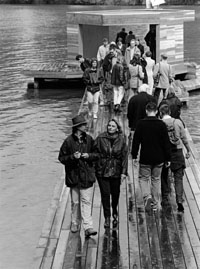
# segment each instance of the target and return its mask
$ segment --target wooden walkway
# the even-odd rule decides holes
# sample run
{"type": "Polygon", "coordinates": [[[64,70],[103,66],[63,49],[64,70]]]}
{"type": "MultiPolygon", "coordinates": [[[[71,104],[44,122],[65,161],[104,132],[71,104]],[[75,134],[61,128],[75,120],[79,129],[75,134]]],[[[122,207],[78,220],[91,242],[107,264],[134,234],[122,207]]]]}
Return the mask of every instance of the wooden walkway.
{"type": "MultiPolygon", "coordinates": [[[[98,232],[97,236],[85,240],[83,228],[79,232],[74,234],[70,232],[70,200],[69,189],[63,185],[64,180],[64,176],[60,180],[56,186],[51,204],[47,214],[46,219],[36,251],[35,260],[35,269],[41,268],[50,269],[91,269],[112,269],[116,268],[129,269],[144,268],[171,269],[178,268],[182,269],[187,268],[189,269],[200,268],[200,158],[197,153],[189,133],[187,132],[192,152],[192,155],[187,162],[186,172],[184,178],[184,201],[185,213],[178,213],[176,207],[173,183],[171,185],[172,189],[171,196],[171,210],[161,210],[151,215],[145,213],[144,207],[138,182],[138,167],[134,165],[129,155],[128,179],[122,183],[119,206],[119,225],[118,230],[112,229],[105,230],[103,226],[104,221],[98,184],[95,182],[94,189],[92,215],[93,215],[94,227],[98,232]]],[[[89,119],[89,132],[95,137],[104,130],[109,119],[114,117],[118,120],[128,138],[128,132],[126,114],[126,110],[118,115],[113,115],[106,105],[100,108],[99,116],[97,120],[89,119]]]]}

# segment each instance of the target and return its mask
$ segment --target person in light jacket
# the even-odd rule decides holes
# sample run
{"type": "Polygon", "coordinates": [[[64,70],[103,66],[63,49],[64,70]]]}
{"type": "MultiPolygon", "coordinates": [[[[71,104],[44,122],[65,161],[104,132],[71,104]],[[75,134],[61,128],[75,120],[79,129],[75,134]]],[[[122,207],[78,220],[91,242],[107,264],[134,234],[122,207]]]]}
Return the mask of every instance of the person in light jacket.
{"type": "Polygon", "coordinates": [[[111,207],[112,205],[113,227],[116,228],[118,224],[118,205],[120,193],[120,188],[121,182],[125,179],[127,175],[128,157],[128,148],[126,143],[126,139],[124,135],[121,130],[121,128],[118,123],[115,119],[112,119],[108,122],[106,131],[102,133],[95,139],[94,148],[94,152],[98,154],[99,156],[98,162],[96,164],[96,176],[99,184],[105,220],[104,227],[109,229],[110,225],[111,211],[111,207]],[[113,203],[109,202],[111,197],[112,202],[113,203]]]}
{"type": "Polygon", "coordinates": [[[139,48],[136,46],[136,42],[135,39],[132,39],[130,42],[130,46],[126,48],[124,58],[125,56],[125,61],[127,65],[129,65],[131,60],[132,60],[134,55],[136,54],[140,56],[141,56],[141,52],[139,48]]]}
{"type": "Polygon", "coordinates": [[[129,70],[129,74],[130,82],[129,80],[130,92],[129,99],[133,96],[137,94],[138,92],[138,88],[143,84],[144,74],[142,70],[142,66],[140,64],[140,56],[138,55],[134,55],[133,58],[128,66],[129,70]]]}
{"type": "Polygon", "coordinates": [[[99,68],[98,66],[97,59],[93,58],[92,60],[91,58],[91,68],[87,68],[84,73],[83,76],[83,80],[87,88],[87,98],[88,104],[89,116],[92,116],[93,114],[94,119],[97,119],[97,116],[99,104],[100,86],[104,79],[103,72],[102,68],[99,68]]]}
{"type": "Polygon", "coordinates": [[[155,65],[153,76],[156,77],[158,73],[160,74],[159,77],[159,82],[155,89],[154,94],[155,97],[157,101],[157,104],[159,104],[159,101],[161,90],[163,94],[163,98],[166,99],[167,95],[167,90],[169,87],[173,79],[172,71],[172,67],[168,64],[167,59],[168,58],[166,54],[161,54],[161,61],[155,65]]]}

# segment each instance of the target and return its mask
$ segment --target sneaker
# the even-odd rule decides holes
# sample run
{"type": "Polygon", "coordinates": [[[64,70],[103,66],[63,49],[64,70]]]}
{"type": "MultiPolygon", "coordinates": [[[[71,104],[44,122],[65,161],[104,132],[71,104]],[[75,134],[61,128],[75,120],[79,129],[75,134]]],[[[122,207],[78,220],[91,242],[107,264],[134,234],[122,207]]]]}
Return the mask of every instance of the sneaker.
{"type": "Polygon", "coordinates": [[[180,212],[184,212],[184,208],[182,204],[183,203],[179,203],[177,204],[178,206],[178,211],[180,212]]]}
{"type": "Polygon", "coordinates": [[[151,206],[152,202],[153,202],[151,197],[150,197],[146,199],[145,204],[145,211],[149,212],[151,210],[151,206]]]}
{"type": "Polygon", "coordinates": [[[86,230],[85,233],[85,237],[95,236],[97,234],[97,230],[96,232],[93,228],[90,228],[86,230]]]}
{"type": "Polygon", "coordinates": [[[72,223],[71,226],[71,231],[72,233],[76,233],[78,230],[78,225],[74,223],[72,223]]]}

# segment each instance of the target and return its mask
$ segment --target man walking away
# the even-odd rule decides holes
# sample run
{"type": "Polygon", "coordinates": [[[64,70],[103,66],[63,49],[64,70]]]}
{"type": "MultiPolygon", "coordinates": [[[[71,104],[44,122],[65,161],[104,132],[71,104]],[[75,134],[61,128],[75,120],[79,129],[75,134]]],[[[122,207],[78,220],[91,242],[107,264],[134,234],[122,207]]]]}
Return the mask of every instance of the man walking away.
{"type": "Polygon", "coordinates": [[[157,109],[156,105],[153,101],[147,104],[146,109],[147,117],[142,120],[138,122],[133,139],[132,148],[132,158],[136,161],[140,145],[141,147],[140,152],[139,167],[139,181],[143,197],[146,212],[150,212],[151,208],[156,211],[159,207],[160,198],[161,190],[161,173],[163,164],[170,161],[170,143],[166,126],[163,122],[156,117],[157,109]]]}
{"type": "MultiPolygon", "coordinates": [[[[183,125],[181,120],[170,117],[170,110],[168,105],[164,103],[159,109],[160,116],[166,125],[168,130],[168,134],[170,139],[171,157],[171,164],[170,168],[174,175],[175,188],[177,208],[179,212],[184,212],[183,201],[183,178],[185,166],[185,161],[184,156],[182,150],[182,142],[185,147],[187,151],[186,158],[190,158],[190,150],[189,145],[183,125]]],[[[162,178],[161,177],[162,189],[162,205],[168,205],[168,195],[169,191],[168,178],[168,172],[169,168],[163,167],[162,178]]]]}

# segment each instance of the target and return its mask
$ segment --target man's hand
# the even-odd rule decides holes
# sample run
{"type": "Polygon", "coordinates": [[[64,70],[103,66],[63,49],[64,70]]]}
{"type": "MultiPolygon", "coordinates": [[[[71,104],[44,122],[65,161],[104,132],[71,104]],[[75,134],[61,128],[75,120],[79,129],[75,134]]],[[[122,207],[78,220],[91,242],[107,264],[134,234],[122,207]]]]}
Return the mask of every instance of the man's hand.
{"type": "Polygon", "coordinates": [[[81,153],[77,151],[77,152],[74,153],[74,157],[77,159],[80,159],[81,155],[81,153]]]}
{"type": "Polygon", "coordinates": [[[89,154],[87,153],[83,153],[82,152],[81,157],[85,159],[89,158],[89,154]]]}

